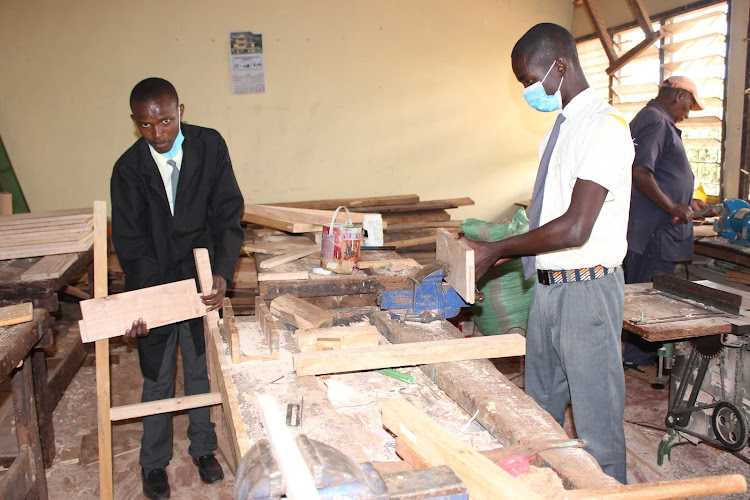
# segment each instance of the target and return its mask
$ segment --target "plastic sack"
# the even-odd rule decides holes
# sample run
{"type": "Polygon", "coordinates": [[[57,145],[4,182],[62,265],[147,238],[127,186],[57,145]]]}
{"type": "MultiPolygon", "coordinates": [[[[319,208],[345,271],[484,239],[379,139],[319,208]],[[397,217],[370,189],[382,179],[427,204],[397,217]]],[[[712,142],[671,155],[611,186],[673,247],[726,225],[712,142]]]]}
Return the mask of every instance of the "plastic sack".
{"type": "MultiPolygon", "coordinates": [[[[526,281],[521,259],[513,259],[508,262],[491,268],[477,283],[478,290],[486,295],[484,302],[472,304],[471,310],[476,326],[485,335],[494,335],[510,333],[517,333],[525,335],[528,321],[529,306],[535,280],[533,276],[526,281]]],[[[527,232],[529,223],[524,209],[520,206],[511,219],[503,222],[494,224],[475,219],[468,219],[463,222],[462,229],[467,238],[477,241],[498,241],[508,237],[527,232]]]]}

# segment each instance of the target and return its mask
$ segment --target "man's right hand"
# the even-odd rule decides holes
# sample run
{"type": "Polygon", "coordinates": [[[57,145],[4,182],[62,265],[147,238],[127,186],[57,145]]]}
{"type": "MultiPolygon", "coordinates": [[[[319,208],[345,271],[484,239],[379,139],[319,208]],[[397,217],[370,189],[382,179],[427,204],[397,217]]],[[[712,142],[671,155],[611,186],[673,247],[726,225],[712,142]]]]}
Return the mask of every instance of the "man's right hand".
{"type": "Polygon", "coordinates": [[[693,218],[693,210],[690,205],[678,204],[674,204],[671,208],[669,212],[673,217],[671,218],[670,223],[671,225],[675,225],[679,223],[690,223],[693,218]]]}
{"type": "Polygon", "coordinates": [[[143,337],[149,334],[149,330],[145,321],[141,318],[137,319],[139,320],[134,321],[131,328],[126,330],[125,334],[123,336],[123,341],[128,342],[132,339],[139,337],[143,337]]]}

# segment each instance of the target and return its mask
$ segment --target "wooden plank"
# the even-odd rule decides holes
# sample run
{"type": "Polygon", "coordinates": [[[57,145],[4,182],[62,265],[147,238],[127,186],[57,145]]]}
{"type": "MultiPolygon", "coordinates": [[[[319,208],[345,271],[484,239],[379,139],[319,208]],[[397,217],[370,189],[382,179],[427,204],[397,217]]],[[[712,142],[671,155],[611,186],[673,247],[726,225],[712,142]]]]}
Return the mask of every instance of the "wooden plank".
{"type": "MultiPolygon", "coordinates": [[[[223,417],[228,433],[229,450],[222,450],[234,474],[244,454],[250,449],[250,443],[240,416],[238,396],[231,380],[230,361],[227,357],[225,348],[220,335],[218,324],[218,311],[212,311],[216,315],[209,313],[204,317],[204,327],[206,331],[206,337],[207,358],[211,361],[209,365],[209,372],[212,383],[212,392],[216,391],[213,386],[218,386],[222,401],[223,417]]],[[[212,275],[209,256],[207,249],[194,249],[194,255],[201,289],[203,294],[209,294],[212,284],[212,275]]]]}
{"type": "Polygon", "coordinates": [[[745,477],[739,474],[726,475],[690,478],[659,482],[623,485],[594,489],[569,490],[565,492],[569,500],[595,499],[600,500],[624,500],[628,499],[647,500],[676,499],[721,495],[726,495],[745,492],[747,488],[745,477]]]}
{"type": "Polygon", "coordinates": [[[432,465],[448,465],[466,484],[471,498],[477,500],[513,500],[521,498],[527,500],[542,499],[531,488],[517,481],[508,473],[455,436],[451,434],[404,399],[391,399],[382,403],[382,419],[384,426],[408,443],[415,451],[432,465]]]}
{"type": "Polygon", "coordinates": [[[401,258],[397,259],[382,260],[366,261],[360,261],[358,264],[359,269],[364,269],[388,267],[395,271],[411,267],[421,268],[422,266],[416,260],[409,258],[401,258]]]}
{"type": "Polygon", "coordinates": [[[30,302],[20,304],[0,307],[0,327],[5,326],[9,326],[27,322],[32,320],[33,316],[33,304],[30,302]]]}
{"type": "Polygon", "coordinates": [[[6,248],[0,249],[0,260],[12,259],[30,257],[71,253],[84,252],[91,248],[93,241],[93,234],[89,234],[84,241],[29,245],[18,245],[11,248],[6,248]]]}
{"type": "Polygon", "coordinates": [[[283,422],[277,401],[273,396],[262,394],[257,396],[259,411],[272,451],[286,484],[286,498],[293,500],[312,500],[320,498],[312,474],[297,445],[283,422]]]}
{"type": "Polygon", "coordinates": [[[221,393],[217,392],[216,392],[153,401],[113,407],[110,409],[111,421],[118,421],[171,412],[222,404],[221,393]]]}
{"type": "Polygon", "coordinates": [[[350,209],[363,206],[381,207],[386,206],[419,203],[419,195],[413,194],[399,195],[381,196],[358,198],[348,198],[336,199],[269,203],[264,205],[294,207],[301,208],[330,210],[334,210],[340,206],[346,206],[350,209]]]}
{"type": "Polygon", "coordinates": [[[271,300],[270,313],[283,321],[298,328],[314,328],[331,327],[333,320],[333,314],[294,296],[286,294],[271,300]]]}
{"type": "Polygon", "coordinates": [[[429,210],[412,212],[398,213],[390,213],[382,215],[384,223],[387,223],[389,228],[392,223],[404,223],[426,221],[431,221],[450,220],[452,216],[446,211],[442,209],[438,210],[429,210]]]}
{"type": "Polygon", "coordinates": [[[445,228],[461,228],[464,220],[446,220],[444,221],[423,221],[415,222],[393,223],[389,224],[386,233],[391,234],[397,232],[425,229],[444,227],[445,228]]]}
{"type": "Polygon", "coordinates": [[[339,348],[347,348],[373,346],[377,346],[380,338],[380,334],[376,327],[371,325],[365,325],[361,326],[337,327],[330,328],[308,329],[299,329],[295,332],[299,349],[303,352],[313,352],[317,350],[316,346],[321,339],[334,339],[338,340],[339,348]]]}
{"type": "Polygon", "coordinates": [[[736,294],[708,287],[659,272],[654,272],[653,287],[656,290],[664,291],[670,294],[697,301],[725,312],[735,315],[739,314],[742,298],[736,294]]]}
{"type": "Polygon", "coordinates": [[[45,256],[22,273],[20,277],[21,281],[33,281],[58,278],[61,274],[77,260],[78,256],[69,254],[55,255],[45,256]]]}
{"type": "Polygon", "coordinates": [[[257,282],[278,281],[288,281],[309,280],[309,272],[302,270],[304,271],[278,272],[265,272],[257,274],[257,282]]]}
{"type": "MultiPolygon", "coordinates": [[[[110,415],[111,402],[109,338],[97,340],[95,345],[97,402],[97,411],[99,459],[100,499],[105,500],[112,500],[114,496],[113,473],[112,426],[110,415]]],[[[94,282],[94,299],[103,299],[108,295],[107,256],[107,241],[106,202],[100,201],[95,201],[93,206],[94,234],[94,262],[93,266],[94,282]]]]}
{"type": "Polygon", "coordinates": [[[189,279],[182,281],[135,290],[105,297],[81,301],[80,305],[83,318],[79,323],[82,341],[86,342],[123,335],[136,319],[142,318],[150,329],[206,315],[206,308],[196,290],[195,280],[189,279]]]}
{"type": "Polygon", "coordinates": [[[358,212],[376,212],[381,214],[432,210],[457,208],[463,206],[467,206],[474,205],[474,201],[467,196],[462,198],[458,198],[437,200],[422,201],[415,203],[385,206],[383,207],[371,206],[355,207],[349,209],[358,212]]]}
{"type": "Polygon", "coordinates": [[[253,253],[259,253],[273,255],[282,255],[291,251],[311,246],[311,240],[303,236],[289,236],[297,241],[293,242],[289,241],[274,242],[252,243],[248,242],[244,243],[243,247],[246,252],[253,253]]]}
{"type": "Polygon", "coordinates": [[[83,228],[77,232],[69,232],[59,233],[53,230],[17,235],[2,235],[0,238],[0,248],[7,248],[21,245],[25,246],[56,243],[63,244],[72,244],[80,242],[81,238],[86,238],[90,232],[91,228],[85,229],[83,228]]]}
{"type": "MultiPolygon", "coordinates": [[[[33,233],[49,230],[51,226],[48,222],[30,223],[22,225],[14,225],[6,227],[0,226],[0,237],[33,233]]],[[[57,223],[52,226],[55,233],[77,233],[81,232],[82,228],[87,228],[92,231],[93,223],[92,219],[79,222],[64,223],[57,223]]]]}
{"type": "Polygon", "coordinates": [[[299,376],[337,373],[378,369],[477,359],[487,359],[525,355],[525,338],[517,333],[505,335],[419,342],[404,344],[394,344],[315,352],[306,352],[294,354],[293,359],[294,367],[299,376]]]}
{"type": "MultiPolygon", "coordinates": [[[[250,204],[245,206],[245,214],[249,214],[317,225],[327,225],[331,223],[335,210],[328,210],[306,209],[290,207],[283,207],[264,205],[254,205],[250,204]]],[[[350,212],[351,220],[354,223],[361,223],[366,214],[350,212]]],[[[347,223],[349,220],[345,211],[342,210],[337,214],[336,223],[347,223]]]]}
{"type": "Polygon", "coordinates": [[[320,251],[320,244],[313,244],[287,253],[264,260],[258,264],[261,269],[268,269],[302,258],[320,251]]]}
{"type": "Polygon", "coordinates": [[[14,225],[25,225],[31,222],[49,222],[53,224],[65,221],[81,221],[91,219],[93,212],[91,207],[86,208],[68,209],[54,211],[25,213],[6,216],[0,216],[0,227],[6,227],[14,225]]]}
{"type": "MultiPolygon", "coordinates": [[[[568,439],[564,430],[522,390],[501,373],[489,359],[474,360],[423,365],[419,368],[425,374],[469,415],[476,415],[476,420],[503,444],[509,446],[550,439],[561,440],[568,439]]],[[[584,450],[571,448],[564,450],[553,449],[538,453],[539,463],[547,463],[558,474],[567,489],[612,486],[620,483],[604,473],[593,457],[584,450]]],[[[445,320],[427,325],[408,322],[404,323],[392,319],[386,311],[371,314],[371,321],[388,340],[395,343],[412,343],[426,340],[463,339],[463,333],[445,320]]]]}
{"type": "Polygon", "coordinates": [[[693,248],[695,253],[707,256],[748,267],[750,267],[750,248],[731,242],[725,238],[717,236],[715,237],[708,237],[695,240],[693,248]]]}
{"type": "Polygon", "coordinates": [[[322,231],[322,225],[317,225],[292,221],[269,217],[246,213],[244,213],[242,217],[242,221],[261,225],[287,232],[294,233],[317,232],[322,231]]]}
{"type": "Polygon", "coordinates": [[[455,288],[455,289],[464,300],[471,304],[475,302],[475,282],[474,251],[465,243],[456,239],[448,230],[441,228],[437,228],[436,259],[439,263],[449,264],[449,271],[445,281],[455,288]]]}

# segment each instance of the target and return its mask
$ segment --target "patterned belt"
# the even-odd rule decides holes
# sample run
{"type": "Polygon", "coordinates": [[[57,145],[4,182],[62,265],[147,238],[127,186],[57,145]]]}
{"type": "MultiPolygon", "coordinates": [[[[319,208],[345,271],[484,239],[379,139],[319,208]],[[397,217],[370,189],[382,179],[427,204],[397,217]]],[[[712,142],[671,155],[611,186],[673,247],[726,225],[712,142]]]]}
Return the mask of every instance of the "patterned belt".
{"type": "Polygon", "coordinates": [[[537,275],[539,283],[545,285],[574,282],[587,281],[600,278],[613,273],[617,270],[617,267],[606,267],[598,265],[594,267],[569,270],[537,270],[537,275]]]}

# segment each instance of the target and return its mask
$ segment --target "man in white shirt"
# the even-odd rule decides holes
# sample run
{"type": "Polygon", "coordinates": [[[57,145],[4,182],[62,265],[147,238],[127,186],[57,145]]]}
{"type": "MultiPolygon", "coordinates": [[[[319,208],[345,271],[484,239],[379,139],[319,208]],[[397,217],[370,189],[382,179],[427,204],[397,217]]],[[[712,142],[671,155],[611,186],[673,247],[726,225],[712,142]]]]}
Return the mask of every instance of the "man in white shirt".
{"type": "Polygon", "coordinates": [[[538,111],[562,111],[540,146],[540,167],[530,210],[530,232],[493,243],[469,242],[475,250],[476,278],[480,278],[490,267],[511,257],[529,256],[527,274],[537,273],[529,317],[525,371],[525,391],[563,426],[567,404],[571,402],[577,435],[590,442],[587,448],[606,473],[625,484],[626,480],[625,448],[623,422],[625,391],[620,342],[624,297],[624,282],[621,264],[627,250],[627,229],[634,150],[627,124],[613,107],[598,98],[588,84],[580,66],[574,39],[567,30],[554,24],[544,23],[533,27],[516,43],[511,56],[514,75],[523,84],[526,101],[538,111]]]}

